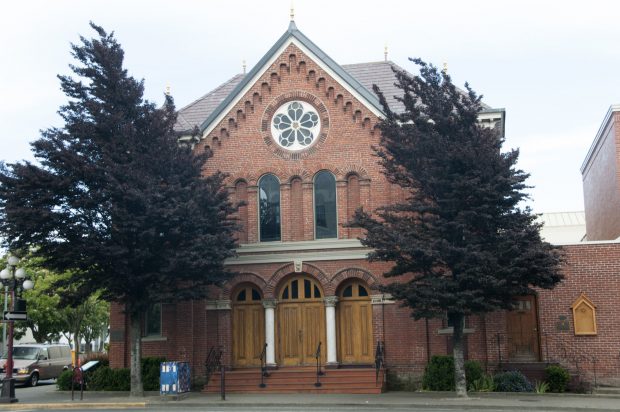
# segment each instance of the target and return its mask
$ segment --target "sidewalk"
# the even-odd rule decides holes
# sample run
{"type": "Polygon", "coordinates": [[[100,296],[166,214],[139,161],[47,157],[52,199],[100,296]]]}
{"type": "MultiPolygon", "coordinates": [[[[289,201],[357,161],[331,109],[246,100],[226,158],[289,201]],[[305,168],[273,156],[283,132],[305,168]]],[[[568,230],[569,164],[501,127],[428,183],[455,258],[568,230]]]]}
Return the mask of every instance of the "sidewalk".
{"type": "Polygon", "coordinates": [[[509,394],[499,393],[473,394],[466,400],[455,398],[451,392],[391,392],[378,395],[308,394],[259,394],[255,395],[229,394],[226,401],[221,401],[220,396],[216,394],[192,393],[180,401],[167,400],[151,392],[143,398],[130,398],[126,392],[84,392],[84,400],[80,401],[78,391],[75,401],[71,401],[71,392],[52,392],[41,393],[38,397],[25,397],[15,404],[0,404],[0,410],[91,408],[110,409],[135,408],[157,408],[168,409],[177,408],[240,407],[247,406],[300,408],[318,411],[328,408],[340,407],[356,407],[363,411],[364,407],[384,408],[392,410],[405,409],[429,409],[436,408],[460,410],[483,410],[487,409],[565,411],[620,411],[620,397],[611,395],[542,394],[509,394]]]}

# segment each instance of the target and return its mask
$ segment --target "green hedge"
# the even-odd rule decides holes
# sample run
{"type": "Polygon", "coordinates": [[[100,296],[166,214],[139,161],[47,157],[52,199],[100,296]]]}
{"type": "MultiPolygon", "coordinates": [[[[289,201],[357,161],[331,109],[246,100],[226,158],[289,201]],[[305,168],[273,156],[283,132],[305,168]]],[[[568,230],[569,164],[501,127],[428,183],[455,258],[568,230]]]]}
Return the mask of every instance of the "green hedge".
{"type": "Polygon", "coordinates": [[[113,369],[103,366],[96,369],[90,378],[87,384],[87,389],[94,391],[130,391],[130,370],[127,368],[113,369]]]}
{"type": "MultiPolygon", "coordinates": [[[[86,386],[85,390],[98,391],[130,391],[130,369],[126,368],[116,369],[112,369],[103,362],[103,366],[99,366],[92,372],[85,374],[86,386]]],[[[159,391],[159,369],[160,363],[166,361],[166,358],[152,357],[142,358],[142,377],[144,390],[149,391],[159,391]]],[[[57,380],[57,385],[59,390],[70,390],[72,371],[69,370],[62,373],[57,380]]],[[[80,389],[76,385],[75,389],[80,389]]]]}
{"type": "Polygon", "coordinates": [[[568,371],[564,368],[558,365],[550,365],[545,369],[546,379],[545,379],[549,386],[549,390],[552,392],[558,392],[560,393],[565,392],[570,379],[570,375],[568,371]]]}
{"type": "MultiPolygon", "coordinates": [[[[423,389],[434,391],[451,391],[455,390],[454,371],[454,361],[452,356],[442,356],[436,355],[431,357],[430,361],[426,367],[422,382],[423,389]]],[[[484,374],[482,366],[478,361],[469,360],[464,363],[467,383],[472,382],[481,378],[484,374]]]]}

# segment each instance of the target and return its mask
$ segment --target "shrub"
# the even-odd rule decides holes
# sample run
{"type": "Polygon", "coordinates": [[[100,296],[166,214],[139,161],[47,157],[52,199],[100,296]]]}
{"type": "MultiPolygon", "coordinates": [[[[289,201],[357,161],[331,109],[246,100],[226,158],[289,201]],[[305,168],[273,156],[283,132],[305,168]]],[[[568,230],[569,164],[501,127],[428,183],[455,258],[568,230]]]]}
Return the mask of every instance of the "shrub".
{"type": "Polygon", "coordinates": [[[435,391],[449,391],[454,390],[455,386],[454,377],[454,362],[452,356],[432,356],[430,361],[426,366],[422,384],[424,389],[435,391]]]}
{"type": "Polygon", "coordinates": [[[565,391],[570,379],[570,375],[566,369],[558,365],[549,365],[545,370],[546,377],[546,381],[549,385],[549,390],[552,392],[557,392],[561,393],[565,391]]]}
{"type": "Polygon", "coordinates": [[[72,372],[71,370],[65,370],[58,376],[56,384],[58,389],[58,390],[65,391],[71,390],[71,386],[72,372]]]}
{"type": "Polygon", "coordinates": [[[470,391],[479,392],[494,392],[495,388],[494,380],[492,376],[484,374],[479,378],[470,382],[468,388],[470,391]]]}
{"type": "Polygon", "coordinates": [[[147,357],[142,359],[142,374],[144,390],[147,391],[159,391],[160,387],[160,363],[166,361],[166,358],[161,357],[147,357]]]}
{"type": "Polygon", "coordinates": [[[531,383],[521,372],[517,371],[509,371],[494,375],[494,380],[495,390],[501,392],[532,392],[534,388],[531,383]]]}
{"type": "Polygon", "coordinates": [[[466,379],[468,384],[481,379],[485,374],[482,366],[479,361],[471,360],[467,360],[464,365],[466,375],[466,379]]]}
{"type": "MultiPolygon", "coordinates": [[[[454,374],[454,361],[452,356],[436,356],[432,357],[428,365],[426,366],[422,384],[424,389],[434,391],[452,391],[455,389],[454,374]]],[[[485,375],[481,364],[478,361],[470,360],[464,363],[466,378],[467,382],[470,383],[480,379],[485,375]]]]}
{"type": "Polygon", "coordinates": [[[130,370],[127,368],[117,369],[113,369],[103,366],[94,371],[88,383],[89,390],[102,391],[130,391],[130,370]]]}

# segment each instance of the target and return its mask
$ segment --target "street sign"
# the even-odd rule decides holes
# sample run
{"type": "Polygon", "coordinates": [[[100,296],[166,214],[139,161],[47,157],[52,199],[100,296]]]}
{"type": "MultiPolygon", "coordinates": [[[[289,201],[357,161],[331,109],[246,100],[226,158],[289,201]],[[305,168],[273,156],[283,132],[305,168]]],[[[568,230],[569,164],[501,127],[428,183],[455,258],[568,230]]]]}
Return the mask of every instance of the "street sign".
{"type": "Polygon", "coordinates": [[[3,320],[8,321],[20,321],[27,320],[27,313],[25,312],[21,312],[15,311],[11,312],[6,310],[3,314],[3,320]]]}

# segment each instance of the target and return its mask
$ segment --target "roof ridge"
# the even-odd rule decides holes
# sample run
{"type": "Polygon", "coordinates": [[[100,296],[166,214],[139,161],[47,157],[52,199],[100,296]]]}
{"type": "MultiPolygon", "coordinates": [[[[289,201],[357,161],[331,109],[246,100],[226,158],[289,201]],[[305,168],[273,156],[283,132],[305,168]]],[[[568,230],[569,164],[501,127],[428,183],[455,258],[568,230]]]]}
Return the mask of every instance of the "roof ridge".
{"type": "Polygon", "coordinates": [[[196,99],[178,110],[179,113],[184,110],[192,106],[214,94],[218,91],[225,87],[226,85],[230,84],[233,80],[239,76],[246,76],[242,73],[238,73],[214,89],[210,91],[204,95],[196,99]]]}

